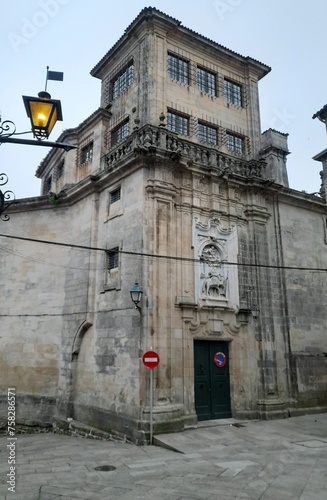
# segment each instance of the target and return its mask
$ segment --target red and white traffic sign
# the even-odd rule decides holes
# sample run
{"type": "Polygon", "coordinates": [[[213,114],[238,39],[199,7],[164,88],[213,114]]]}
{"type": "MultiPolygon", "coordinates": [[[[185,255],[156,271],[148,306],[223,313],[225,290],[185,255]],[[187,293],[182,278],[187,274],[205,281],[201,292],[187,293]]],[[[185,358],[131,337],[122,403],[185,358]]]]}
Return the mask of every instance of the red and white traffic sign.
{"type": "Polygon", "coordinates": [[[160,360],[159,355],[154,351],[150,350],[150,351],[145,352],[142,359],[143,363],[147,368],[152,369],[156,368],[159,364],[160,360]]]}

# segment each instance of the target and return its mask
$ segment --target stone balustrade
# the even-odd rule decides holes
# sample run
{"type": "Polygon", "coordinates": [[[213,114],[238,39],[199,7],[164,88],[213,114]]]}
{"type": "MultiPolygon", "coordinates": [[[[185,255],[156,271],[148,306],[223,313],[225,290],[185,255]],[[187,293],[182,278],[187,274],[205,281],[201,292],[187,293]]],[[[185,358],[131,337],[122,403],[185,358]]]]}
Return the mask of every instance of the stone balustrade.
{"type": "Polygon", "coordinates": [[[246,160],[239,156],[232,156],[220,151],[215,148],[195,143],[189,140],[182,138],[176,134],[167,130],[165,127],[156,127],[151,125],[147,125],[139,129],[134,130],[126,139],[115,146],[102,158],[102,169],[111,169],[121,160],[127,160],[131,155],[140,154],[156,154],[167,157],[174,161],[178,161],[185,162],[189,165],[197,165],[202,166],[210,170],[217,171],[221,176],[226,175],[235,175],[247,178],[254,178],[265,179],[265,169],[266,163],[262,160],[246,160]]]}

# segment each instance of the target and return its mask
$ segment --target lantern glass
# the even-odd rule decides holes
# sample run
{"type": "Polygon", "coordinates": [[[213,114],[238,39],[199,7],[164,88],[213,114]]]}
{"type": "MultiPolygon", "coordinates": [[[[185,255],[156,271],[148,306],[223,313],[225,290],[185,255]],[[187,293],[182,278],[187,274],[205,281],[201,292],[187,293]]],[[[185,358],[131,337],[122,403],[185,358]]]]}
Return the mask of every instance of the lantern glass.
{"type": "Polygon", "coordinates": [[[139,282],[135,282],[134,286],[130,289],[130,293],[132,301],[137,305],[141,300],[143,292],[138,283],[139,282]]]}
{"type": "Polygon", "coordinates": [[[34,136],[39,139],[48,138],[57,120],[62,121],[61,103],[57,100],[50,99],[51,95],[45,92],[41,92],[38,97],[40,98],[23,96],[23,98],[27,114],[31,121],[32,129],[34,136]]]}

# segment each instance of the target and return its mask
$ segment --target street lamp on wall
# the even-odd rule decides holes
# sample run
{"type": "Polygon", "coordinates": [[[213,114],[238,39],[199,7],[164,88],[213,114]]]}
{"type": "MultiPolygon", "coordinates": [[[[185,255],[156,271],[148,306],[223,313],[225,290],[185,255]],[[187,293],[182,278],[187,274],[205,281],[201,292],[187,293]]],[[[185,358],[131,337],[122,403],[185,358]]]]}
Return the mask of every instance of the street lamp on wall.
{"type": "Polygon", "coordinates": [[[135,282],[134,286],[130,289],[130,293],[131,299],[133,302],[135,306],[135,308],[141,311],[141,306],[140,308],[139,304],[142,298],[143,292],[143,291],[140,287],[138,282],[135,282]]]}
{"type": "Polygon", "coordinates": [[[43,91],[38,94],[38,98],[27,96],[22,96],[27,114],[30,119],[32,128],[33,135],[39,140],[46,138],[48,138],[53,128],[57,121],[62,121],[62,113],[60,100],[53,100],[48,92],[43,91]]]}
{"type": "MultiPolygon", "coordinates": [[[[47,74],[46,78],[45,91],[39,92],[38,97],[22,96],[27,114],[30,119],[32,130],[25,132],[16,133],[16,125],[10,120],[2,121],[0,116],[0,145],[3,143],[11,143],[25,145],[41,146],[55,148],[61,148],[68,151],[77,147],[69,143],[65,143],[46,141],[57,121],[62,121],[62,113],[60,101],[51,99],[51,95],[47,92],[47,84],[48,80],[52,80],[63,81],[63,73],[53,71],[49,71],[49,67],[47,67],[47,74]],[[32,132],[36,140],[22,139],[14,136],[30,133],[32,132]]],[[[14,193],[10,190],[3,192],[0,189],[0,218],[3,220],[9,220],[9,215],[2,215],[7,208],[14,203],[15,197],[14,193]]],[[[5,185],[8,181],[8,176],[4,173],[0,173],[0,186],[5,185]]]]}

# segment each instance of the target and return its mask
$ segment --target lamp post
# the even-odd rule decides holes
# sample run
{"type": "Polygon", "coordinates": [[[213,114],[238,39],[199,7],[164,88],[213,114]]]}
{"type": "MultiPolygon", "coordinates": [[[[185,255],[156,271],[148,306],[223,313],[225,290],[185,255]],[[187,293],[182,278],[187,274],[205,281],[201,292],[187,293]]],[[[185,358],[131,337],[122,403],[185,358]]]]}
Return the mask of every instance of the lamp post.
{"type": "MultiPolygon", "coordinates": [[[[31,122],[31,131],[17,133],[15,124],[10,120],[6,120],[2,122],[0,114],[0,145],[3,143],[11,143],[24,145],[41,146],[55,148],[61,148],[68,151],[77,147],[69,143],[53,142],[43,140],[48,138],[57,121],[62,121],[62,113],[60,100],[52,100],[50,94],[46,90],[39,93],[38,97],[22,96],[27,114],[31,122]],[[32,133],[36,140],[24,139],[15,137],[15,136],[29,133],[32,133]]],[[[14,193],[10,190],[3,192],[0,189],[0,218],[3,220],[9,220],[9,215],[2,215],[8,207],[14,203],[15,197],[14,193]]],[[[63,80],[63,73],[50,71],[48,66],[47,68],[46,87],[48,79],[57,80],[63,80]]],[[[0,173],[0,186],[5,185],[8,181],[8,176],[4,173],[0,173]]]]}

